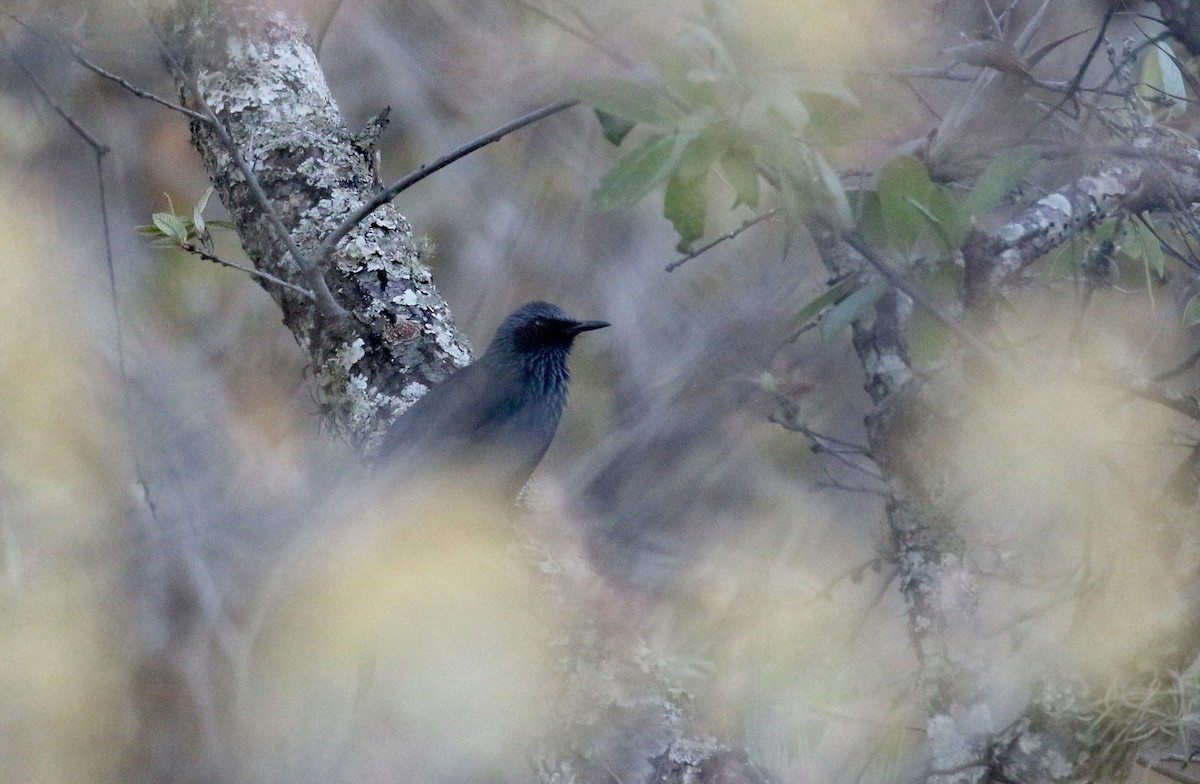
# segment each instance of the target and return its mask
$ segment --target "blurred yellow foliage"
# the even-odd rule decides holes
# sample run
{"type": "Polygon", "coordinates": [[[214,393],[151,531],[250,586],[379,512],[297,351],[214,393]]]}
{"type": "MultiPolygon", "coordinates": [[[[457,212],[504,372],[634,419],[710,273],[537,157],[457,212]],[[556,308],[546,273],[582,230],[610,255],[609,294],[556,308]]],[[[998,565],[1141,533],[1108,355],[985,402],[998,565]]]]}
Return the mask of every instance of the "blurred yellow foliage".
{"type": "Polygon", "coordinates": [[[133,730],[127,687],[129,651],[117,612],[120,540],[130,532],[122,528],[123,489],[113,478],[113,439],[119,438],[104,410],[108,401],[96,393],[97,366],[88,309],[77,300],[78,271],[60,257],[70,250],[66,238],[55,235],[52,211],[28,191],[20,204],[9,194],[0,194],[0,308],[5,327],[0,332],[0,663],[0,781],[45,784],[117,780],[133,730]]]}
{"type": "Polygon", "coordinates": [[[438,483],[424,490],[340,499],[332,520],[280,577],[252,661],[249,689],[242,703],[247,757],[261,764],[255,774],[282,781],[325,760],[336,780],[359,780],[366,774],[402,770],[415,781],[453,774],[466,780],[503,774],[517,779],[527,768],[526,743],[542,733],[553,690],[552,640],[559,622],[539,593],[535,564],[520,552],[500,502],[472,497],[469,481],[453,485],[438,483]]]}

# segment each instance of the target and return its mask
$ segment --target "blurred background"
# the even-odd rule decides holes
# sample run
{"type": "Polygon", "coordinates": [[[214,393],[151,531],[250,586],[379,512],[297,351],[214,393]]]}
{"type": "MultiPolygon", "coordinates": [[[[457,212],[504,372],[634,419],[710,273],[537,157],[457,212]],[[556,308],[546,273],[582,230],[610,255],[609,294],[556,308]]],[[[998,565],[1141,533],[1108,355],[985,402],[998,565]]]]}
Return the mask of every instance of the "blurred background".
{"type": "MultiPolygon", "coordinates": [[[[849,338],[797,333],[796,313],[824,288],[826,273],[802,234],[767,222],[667,273],[676,237],[654,198],[631,210],[599,212],[589,198],[617,156],[589,109],[567,110],[488,147],[404,192],[396,204],[426,243],[435,281],[478,351],[504,315],[531,298],[553,301],[576,317],[613,323],[575,345],[571,404],[519,522],[594,586],[594,602],[564,608],[551,601],[493,505],[445,492],[401,498],[385,482],[358,482],[351,449],[323,431],[305,361],[272,301],[247,275],[149,245],[134,230],[171,205],[185,215],[209,185],[181,118],[81,69],[64,51],[4,15],[0,63],[0,528],[0,780],[5,782],[260,781],[528,780],[525,744],[551,732],[544,706],[556,683],[556,642],[585,614],[652,647],[709,731],[742,746],[782,781],[891,782],[912,771],[925,730],[905,612],[888,554],[878,469],[860,453],[869,401],[849,338]],[[108,270],[93,151],[56,114],[41,89],[102,143],[114,255],[108,270]],[[828,449],[770,422],[781,396],[764,390],[763,373],[828,449]]],[[[1048,660],[1103,671],[1181,617],[1175,576],[1191,568],[1188,548],[1165,555],[1129,486],[1151,491],[1184,455],[1181,423],[1119,397],[1055,385],[1050,374],[1031,390],[969,390],[955,405],[978,407],[977,431],[930,434],[921,448],[955,451],[972,498],[962,514],[972,557],[995,577],[980,588],[981,665],[994,687],[997,718],[1019,712],[1048,660]],[[1127,554],[1095,607],[1046,595],[1076,596],[1083,566],[1108,563],[1127,554]]],[[[390,105],[392,122],[380,140],[385,183],[534,108],[573,95],[578,80],[651,60],[664,41],[697,46],[698,24],[719,3],[345,0],[321,43],[321,63],[352,129],[390,105]]],[[[742,5],[766,59],[840,80],[861,98],[852,123],[824,129],[826,154],[841,172],[874,171],[895,149],[926,137],[963,83],[923,84],[920,96],[887,76],[889,67],[937,65],[945,48],[990,25],[987,7],[973,0],[898,3],[760,0],[742,5]]],[[[88,59],[163,97],[173,92],[142,11],[127,3],[8,2],[12,14],[42,32],[77,42],[88,59]]],[[[1111,295],[1097,352],[1124,362],[1158,339],[1142,299],[1111,295]]],[[[1063,344],[1034,340],[1071,331],[1046,298],[1017,315],[1013,343],[1053,357],[1063,344]]],[[[1043,40],[1095,27],[1107,6],[1084,1],[1054,6],[1043,40]]],[[[709,238],[735,228],[752,214],[725,192],[710,211],[709,238]]],[[[1083,35],[1047,61],[1067,80],[1092,38],[1083,35]]],[[[236,237],[217,234],[220,255],[241,259],[236,237]]]]}

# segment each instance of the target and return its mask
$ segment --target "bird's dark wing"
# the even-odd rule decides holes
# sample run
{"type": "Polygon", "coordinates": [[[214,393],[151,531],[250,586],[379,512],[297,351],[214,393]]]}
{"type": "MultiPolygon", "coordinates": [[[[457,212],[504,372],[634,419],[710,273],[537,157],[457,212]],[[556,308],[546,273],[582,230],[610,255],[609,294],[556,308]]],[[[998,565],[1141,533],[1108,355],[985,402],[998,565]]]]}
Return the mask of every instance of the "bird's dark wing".
{"type": "Polygon", "coordinates": [[[444,382],[429,391],[398,418],[385,436],[380,448],[380,455],[386,458],[430,453],[430,457],[443,459],[460,457],[456,453],[465,449],[473,435],[488,420],[489,412],[499,401],[500,390],[492,383],[485,368],[475,363],[459,370],[444,382]]]}
{"type": "Polygon", "coordinates": [[[432,389],[397,419],[381,443],[380,456],[389,460],[404,460],[416,466],[431,468],[446,465],[469,465],[484,478],[514,495],[525,483],[551,442],[561,413],[561,401],[536,394],[519,379],[494,370],[484,362],[478,362],[459,371],[442,384],[432,389]]]}

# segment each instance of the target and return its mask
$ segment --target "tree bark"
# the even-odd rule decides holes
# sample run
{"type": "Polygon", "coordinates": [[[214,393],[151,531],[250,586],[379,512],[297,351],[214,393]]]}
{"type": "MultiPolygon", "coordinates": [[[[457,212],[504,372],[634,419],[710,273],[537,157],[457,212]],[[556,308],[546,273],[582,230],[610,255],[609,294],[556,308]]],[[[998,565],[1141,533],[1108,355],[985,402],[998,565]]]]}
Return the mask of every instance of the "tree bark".
{"type": "Polygon", "coordinates": [[[231,214],[245,250],[258,269],[313,291],[323,281],[348,317],[334,315],[317,300],[260,279],[261,284],[279,304],[285,324],[307,354],[329,422],[361,448],[369,448],[382,425],[470,357],[466,341],[455,329],[451,314],[418,256],[410,224],[391,204],[383,206],[348,233],[328,259],[314,258],[319,244],[352,211],[375,194],[372,151],[356,140],[336,106],[302,22],[260,3],[204,0],[174,4],[157,19],[167,61],[185,106],[216,119],[224,133],[209,123],[191,120],[191,136],[221,200],[231,214]],[[280,222],[302,257],[316,269],[308,275],[277,227],[280,222]],[[237,163],[239,155],[266,197],[264,204],[237,163]]]}

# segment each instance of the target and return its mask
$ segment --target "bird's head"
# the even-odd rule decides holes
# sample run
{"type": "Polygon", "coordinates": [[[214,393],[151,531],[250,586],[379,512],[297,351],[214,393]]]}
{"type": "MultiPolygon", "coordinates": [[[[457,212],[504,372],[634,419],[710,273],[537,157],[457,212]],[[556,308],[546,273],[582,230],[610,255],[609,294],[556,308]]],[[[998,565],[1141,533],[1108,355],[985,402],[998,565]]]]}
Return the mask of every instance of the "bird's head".
{"type": "Polygon", "coordinates": [[[531,371],[536,372],[551,366],[556,372],[561,365],[565,371],[565,360],[574,339],[580,333],[609,326],[605,321],[581,321],[572,318],[558,307],[547,302],[535,301],[526,304],[508,316],[499,326],[491,343],[484,354],[485,358],[508,361],[519,359],[521,365],[531,371]]]}
{"type": "Polygon", "coordinates": [[[572,318],[558,307],[547,302],[535,301],[526,304],[508,316],[497,330],[488,352],[495,346],[520,353],[537,353],[549,349],[568,350],[575,337],[582,332],[610,326],[606,321],[581,321],[572,318]]]}

